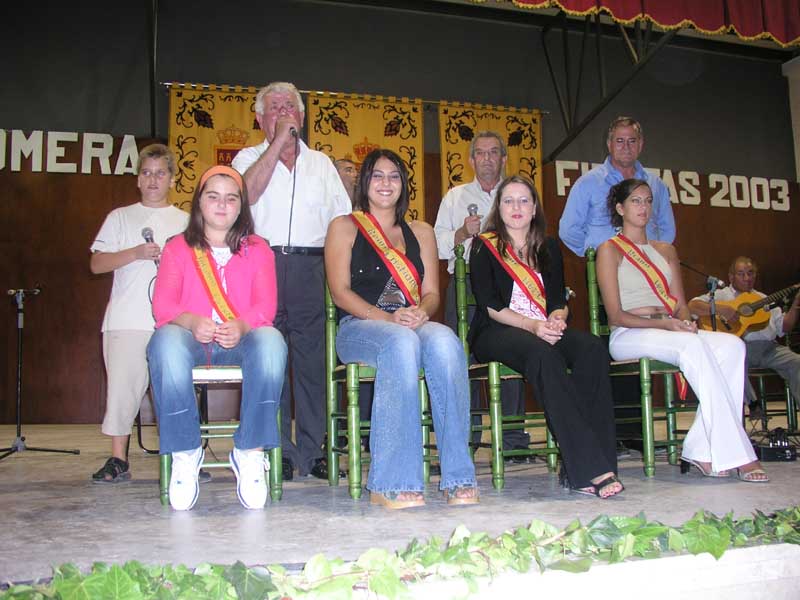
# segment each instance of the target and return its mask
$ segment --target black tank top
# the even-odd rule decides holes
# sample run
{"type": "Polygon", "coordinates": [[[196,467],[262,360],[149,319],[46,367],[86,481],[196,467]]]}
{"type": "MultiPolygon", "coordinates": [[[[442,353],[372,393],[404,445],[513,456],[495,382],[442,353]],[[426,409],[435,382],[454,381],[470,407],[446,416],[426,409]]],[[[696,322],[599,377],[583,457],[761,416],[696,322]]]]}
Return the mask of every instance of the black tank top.
{"type": "MultiPolygon", "coordinates": [[[[351,289],[368,303],[388,312],[392,312],[409,304],[405,298],[379,255],[359,229],[352,248],[350,273],[351,279],[351,289]]],[[[421,280],[424,276],[424,268],[420,252],[420,247],[417,239],[413,232],[405,221],[401,221],[400,225],[406,248],[406,256],[416,268],[421,280]]],[[[350,313],[340,310],[339,315],[340,319],[350,313]]]]}

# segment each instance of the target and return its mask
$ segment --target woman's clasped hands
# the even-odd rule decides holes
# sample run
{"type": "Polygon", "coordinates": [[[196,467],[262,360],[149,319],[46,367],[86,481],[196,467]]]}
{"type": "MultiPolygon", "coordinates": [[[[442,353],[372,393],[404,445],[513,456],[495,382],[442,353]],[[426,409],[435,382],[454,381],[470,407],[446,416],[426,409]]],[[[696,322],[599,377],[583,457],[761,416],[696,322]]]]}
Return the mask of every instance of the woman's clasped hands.
{"type": "Polygon", "coordinates": [[[391,313],[393,322],[408,327],[413,330],[417,328],[429,320],[429,316],[424,310],[417,306],[398,308],[394,313],[391,313]]]}
{"type": "Polygon", "coordinates": [[[532,333],[541,339],[552,345],[560,340],[567,325],[566,321],[559,315],[555,315],[551,314],[546,321],[542,320],[525,318],[524,329],[532,333]]]}

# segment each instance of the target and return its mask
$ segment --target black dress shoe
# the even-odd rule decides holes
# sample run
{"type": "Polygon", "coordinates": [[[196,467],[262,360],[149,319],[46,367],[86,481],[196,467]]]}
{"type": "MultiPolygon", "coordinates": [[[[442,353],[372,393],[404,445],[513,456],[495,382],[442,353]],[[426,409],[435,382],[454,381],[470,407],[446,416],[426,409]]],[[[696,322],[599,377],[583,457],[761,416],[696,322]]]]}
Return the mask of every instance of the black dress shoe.
{"type": "Polygon", "coordinates": [[[282,481],[293,481],[293,466],[291,462],[286,458],[282,458],[282,481]]]}
{"type": "MultiPolygon", "coordinates": [[[[325,457],[316,459],[308,475],[323,480],[328,480],[328,467],[327,460],[325,457]]],[[[346,472],[340,469],[338,475],[340,480],[346,478],[346,472]]]]}

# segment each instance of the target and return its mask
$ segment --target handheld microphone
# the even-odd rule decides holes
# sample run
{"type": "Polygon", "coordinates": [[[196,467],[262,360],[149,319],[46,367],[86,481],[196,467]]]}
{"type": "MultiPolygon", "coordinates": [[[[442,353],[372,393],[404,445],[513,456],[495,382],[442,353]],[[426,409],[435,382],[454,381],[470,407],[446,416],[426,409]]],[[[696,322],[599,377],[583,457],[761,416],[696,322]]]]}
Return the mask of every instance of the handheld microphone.
{"type": "Polygon", "coordinates": [[[18,294],[27,295],[38,295],[42,292],[41,285],[37,283],[34,288],[30,289],[7,289],[7,296],[14,296],[18,294]]]}
{"type": "Polygon", "coordinates": [[[290,127],[290,135],[295,138],[299,137],[298,136],[298,133],[295,127],[291,126],[293,127],[290,127]]]}
{"type": "MultiPolygon", "coordinates": [[[[153,231],[150,227],[146,227],[142,229],[141,234],[146,243],[154,243],[153,231]]],[[[154,258],[154,263],[158,269],[160,262],[158,258],[154,258]]]]}
{"type": "Polygon", "coordinates": [[[469,216],[477,216],[479,208],[477,204],[473,203],[470,203],[467,208],[469,216]]]}

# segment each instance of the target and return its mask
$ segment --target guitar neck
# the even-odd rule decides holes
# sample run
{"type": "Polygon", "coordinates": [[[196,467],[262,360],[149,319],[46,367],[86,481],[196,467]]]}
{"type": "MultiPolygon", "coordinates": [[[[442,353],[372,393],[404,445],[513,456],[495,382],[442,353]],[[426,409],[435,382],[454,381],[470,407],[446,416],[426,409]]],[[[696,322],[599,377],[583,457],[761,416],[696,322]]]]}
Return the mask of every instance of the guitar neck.
{"type": "Polygon", "coordinates": [[[795,284],[793,285],[773,293],[758,301],[750,304],[751,307],[755,310],[783,299],[784,298],[794,291],[800,288],[800,284],[795,284]]]}

